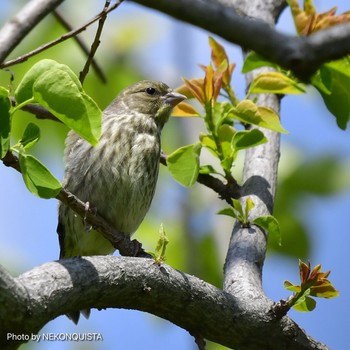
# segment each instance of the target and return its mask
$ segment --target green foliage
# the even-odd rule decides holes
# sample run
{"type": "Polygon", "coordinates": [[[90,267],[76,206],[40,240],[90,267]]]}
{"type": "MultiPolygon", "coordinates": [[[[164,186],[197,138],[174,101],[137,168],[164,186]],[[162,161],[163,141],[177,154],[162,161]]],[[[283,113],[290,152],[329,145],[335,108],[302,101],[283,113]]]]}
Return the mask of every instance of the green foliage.
{"type": "Polygon", "coordinates": [[[328,279],[330,272],[321,272],[321,265],[316,265],[311,271],[310,262],[307,264],[300,260],[299,261],[300,285],[295,285],[288,281],[284,281],[284,287],[288,290],[294,292],[293,296],[288,299],[287,303],[289,307],[292,307],[298,311],[307,312],[312,311],[316,306],[316,301],[310,297],[331,298],[339,296],[339,293],[328,279]]]}
{"type": "Polygon", "coordinates": [[[168,156],[167,161],[168,168],[169,170],[177,181],[185,186],[192,186],[196,181],[198,176],[199,170],[199,156],[201,148],[200,142],[195,144],[189,145],[182,147],[178,149],[168,156]]]}
{"type": "Polygon", "coordinates": [[[6,154],[9,148],[10,144],[10,138],[11,120],[11,116],[10,112],[11,104],[9,97],[9,91],[2,87],[0,87],[0,158],[2,159],[6,154]]]}
{"type": "Polygon", "coordinates": [[[22,176],[25,183],[29,191],[38,196],[42,198],[51,198],[56,197],[62,188],[61,184],[43,164],[37,159],[33,156],[25,153],[26,152],[21,152],[19,158],[21,169],[22,176]]]}
{"type": "Polygon", "coordinates": [[[48,59],[44,59],[33,66],[26,74],[18,86],[15,92],[16,100],[20,107],[28,103],[38,103],[47,109],[70,128],[75,131],[93,145],[97,144],[101,131],[101,119],[102,113],[94,101],[84,92],[80,83],[73,71],[67,66],[48,59]]]}
{"type": "Polygon", "coordinates": [[[249,215],[251,211],[255,205],[251,198],[247,197],[244,210],[240,201],[232,198],[233,207],[224,208],[217,213],[223,215],[229,216],[239,221],[242,228],[249,228],[253,224],[257,225],[268,232],[269,234],[274,236],[277,240],[279,245],[281,244],[281,236],[280,227],[278,222],[276,218],[271,215],[257,217],[252,220],[249,220],[249,215]]]}
{"type": "Polygon", "coordinates": [[[60,183],[44,165],[32,155],[26,152],[40,140],[40,129],[35,123],[28,123],[21,138],[14,146],[10,146],[12,116],[17,111],[28,104],[33,103],[43,106],[69,127],[95,146],[97,142],[101,131],[101,119],[102,113],[96,104],[83,90],[78,78],[69,67],[51,60],[45,59],[37,63],[27,72],[15,91],[16,107],[11,107],[9,91],[0,86],[0,154],[2,159],[9,150],[19,154],[19,162],[23,179],[28,189],[34,194],[42,198],[49,198],[56,197],[62,187],[60,183]]]}
{"type": "MultiPolygon", "coordinates": [[[[339,60],[323,64],[317,71],[311,79],[311,83],[317,90],[320,94],[328,110],[335,116],[337,124],[341,129],[345,130],[350,118],[350,93],[349,89],[350,81],[350,58],[346,57],[339,60]]],[[[249,93],[297,94],[306,92],[302,83],[289,72],[281,69],[275,64],[270,62],[256,53],[252,52],[247,56],[242,69],[245,74],[254,69],[264,67],[272,67],[277,71],[269,72],[265,72],[257,76],[252,82],[249,89],[249,93]]],[[[350,14],[346,13],[336,16],[334,8],[324,13],[317,13],[315,8],[311,0],[305,0],[305,4],[304,9],[300,8],[297,0],[289,0],[288,3],[291,9],[297,31],[301,35],[309,35],[319,30],[341,23],[350,22],[350,14]]]]}
{"type": "Polygon", "coordinates": [[[169,170],[175,179],[185,186],[190,186],[196,182],[199,173],[214,174],[221,174],[229,183],[233,181],[232,168],[240,151],[265,143],[267,139],[261,130],[256,129],[240,131],[235,126],[240,124],[245,126],[252,125],[270,129],[279,132],[286,133],[279,120],[278,116],[272,109],[256,105],[253,101],[246,99],[239,101],[236,97],[230,83],[235,64],[229,62],[228,57],[224,49],[220,44],[210,37],[209,42],[211,49],[212,64],[201,66],[204,72],[204,78],[184,79],[185,84],[177,89],[189,98],[196,98],[206,112],[202,115],[187,104],[182,103],[180,108],[175,112],[176,116],[185,115],[189,116],[198,115],[203,119],[207,132],[199,135],[199,143],[182,147],[171,154],[168,159],[169,170]],[[211,165],[201,165],[199,161],[202,148],[208,149],[220,162],[221,170],[217,170],[211,165]],[[225,101],[218,101],[219,96],[225,96],[225,101]]]}
{"type": "Polygon", "coordinates": [[[159,265],[165,261],[166,259],[166,248],[169,242],[169,240],[166,235],[164,229],[163,225],[161,224],[159,231],[159,238],[154,253],[152,252],[147,252],[151,255],[152,255],[157,265],[159,265]]]}
{"type": "Polygon", "coordinates": [[[312,79],[312,83],[321,95],[325,104],[328,109],[336,118],[337,123],[340,128],[344,130],[345,129],[350,118],[350,58],[346,56],[346,58],[328,63],[322,65],[318,72],[314,76],[312,79]]]}

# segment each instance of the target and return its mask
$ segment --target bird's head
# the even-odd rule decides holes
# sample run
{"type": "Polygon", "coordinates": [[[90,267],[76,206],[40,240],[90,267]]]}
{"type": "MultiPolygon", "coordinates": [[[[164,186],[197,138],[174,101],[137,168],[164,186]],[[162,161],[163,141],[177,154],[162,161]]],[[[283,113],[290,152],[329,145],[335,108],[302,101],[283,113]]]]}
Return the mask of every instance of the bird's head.
{"type": "Polygon", "coordinates": [[[159,127],[162,128],[169,118],[172,110],[175,106],[186,98],[186,96],[176,92],[164,83],[156,81],[144,80],[132,85],[123,90],[119,95],[117,99],[120,105],[120,102],[123,107],[134,112],[144,114],[154,118],[159,127]]]}

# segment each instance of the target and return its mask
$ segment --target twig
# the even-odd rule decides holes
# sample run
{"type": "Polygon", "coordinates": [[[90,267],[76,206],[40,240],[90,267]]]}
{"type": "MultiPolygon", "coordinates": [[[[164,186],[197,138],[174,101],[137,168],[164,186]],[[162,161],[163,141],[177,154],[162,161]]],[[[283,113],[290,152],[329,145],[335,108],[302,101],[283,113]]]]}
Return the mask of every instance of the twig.
{"type": "MultiPolygon", "coordinates": [[[[140,242],[136,240],[130,240],[130,236],[119,232],[102,217],[92,209],[87,209],[86,203],[82,201],[73,194],[63,188],[56,197],[60,201],[71,209],[80,216],[84,218],[85,221],[99,231],[105,238],[109,240],[114,247],[119,250],[120,254],[126,256],[134,256],[151,258],[151,256],[144,251],[140,242]]],[[[18,158],[10,152],[8,152],[2,160],[5,166],[11,167],[21,173],[20,164],[18,158]]]]}
{"type": "MultiPolygon", "coordinates": [[[[73,27],[66,21],[61,13],[56,10],[51,14],[53,14],[57,21],[68,31],[72,31],[73,27]]],[[[100,78],[103,83],[107,83],[107,79],[99,65],[97,64],[96,60],[93,59],[91,64],[97,76],[100,78]]],[[[83,52],[88,56],[89,54],[89,50],[88,48],[82,40],[77,36],[75,36],[74,39],[83,52]]]]}
{"type": "MultiPolygon", "coordinates": [[[[82,85],[89,71],[89,67],[93,62],[93,58],[95,54],[100,43],[100,39],[105,21],[107,17],[108,9],[110,5],[110,1],[108,0],[107,0],[101,13],[101,16],[99,21],[98,26],[93,43],[92,43],[90,51],[88,55],[87,60],[82,70],[79,75],[79,79],[81,83],[82,85]]],[[[123,0],[119,0],[116,4],[120,5],[121,4],[123,0]]]]}
{"type": "Polygon", "coordinates": [[[13,60],[10,60],[0,64],[0,68],[8,67],[25,61],[29,58],[41,52],[62,42],[75,36],[85,30],[92,24],[98,20],[103,16],[117,8],[121,4],[121,0],[110,7],[107,11],[99,13],[99,14],[85,24],[78,28],[69,32],[54,40],[41,46],[34,50],[13,60]]]}

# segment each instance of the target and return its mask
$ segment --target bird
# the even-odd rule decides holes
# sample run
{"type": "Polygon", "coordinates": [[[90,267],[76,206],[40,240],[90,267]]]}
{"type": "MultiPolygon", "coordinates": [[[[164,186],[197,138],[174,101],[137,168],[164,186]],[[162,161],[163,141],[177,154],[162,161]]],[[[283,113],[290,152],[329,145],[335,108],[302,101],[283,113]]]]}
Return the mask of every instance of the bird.
{"type": "MultiPolygon", "coordinates": [[[[140,225],[149,209],[154,195],[159,171],[159,163],[161,151],[161,131],[168,120],[174,107],[187,97],[173,90],[163,82],[148,80],[143,80],[125,88],[110,104],[102,113],[102,127],[100,139],[97,145],[93,146],[72,130],[68,133],[65,144],[64,158],[65,168],[62,186],[83,201],[92,205],[94,209],[118,231],[131,236],[140,225]]],[[[60,202],[58,212],[58,223],[57,230],[60,248],[60,259],[85,256],[112,254],[115,250],[112,244],[95,229],[87,226],[83,218],[79,217],[68,207],[60,202]]],[[[68,314],[74,323],[78,323],[80,311],[68,314]]],[[[87,319],[90,312],[85,310],[83,314],[87,319]]]]}

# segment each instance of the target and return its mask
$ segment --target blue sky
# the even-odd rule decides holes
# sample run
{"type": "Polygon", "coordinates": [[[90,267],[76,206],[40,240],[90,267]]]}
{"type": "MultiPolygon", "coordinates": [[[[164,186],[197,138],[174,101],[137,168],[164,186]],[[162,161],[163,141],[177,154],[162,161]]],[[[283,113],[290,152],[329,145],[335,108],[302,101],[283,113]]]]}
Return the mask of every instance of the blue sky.
{"type": "MultiPolygon", "coordinates": [[[[331,279],[341,294],[339,298],[328,300],[319,300],[315,311],[307,314],[291,311],[290,316],[312,336],[328,345],[334,350],[343,350],[350,326],[348,319],[350,292],[346,258],[350,244],[350,224],[348,219],[350,204],[350,194],[348,190],[344,193],[328,198],[307,198],[305,205],[308,209],[305,219],[314,239],[313,253],[310,257],[312,264],[322,263],[324,270],[332,270],[331,279]]],[[[1,222],[0,243],[1,265],[15,273],[20,273],[46,262],[56,259],[58,255],[58,244],[55,232],[57,221],[57,204],[55,200],[43,200],[35,197],[26,190],[20,175],[11,169],[0,166],[1,190],[3,200],[0,203],[0,218],[1,222]]],[[[137,16],[152,24],[149,29],[156,36],[151,42],[140,47],[139,51],[135,53],[135,61],[142,61],[144,74],[150,78],[163,80],[174,86],[179,84],[181,76],[194,77],[201,73],[196,63],[208,63],[209,53],[206,32],[170,19],[171,18],[127,2],[112,15],[114,20],[125,20],[127,15],[137,16]]],[[[90,321],[83,319],[77,327],[63,316],[51,321],[41,332],[102,332],[104,342],[83,344],[85,349],[109,349],[114,347],[118,338],[122,349],[194,349],[192,338],[183,330],[169,323],[140,312],[128,310],[113,310],[101,311],[93,310],[90,321]]],[[[350,132],[338,129],[333,118],[325,108],[317,94],[311,91],[307,96],[288,96],[282,100],[282,120],[284,127],[291,133],[283,137],[282,160],[288,162],[284,157],[283,149],[296,147],[306,156],[311,158],[321,153],[339,155],[349,167],[350,161],[350,132]]],[[[283,287],[283,280],[298,281],[297,262],[277,256],[268,256],[264,270],[264,285],[267,295],[276,301],[288,295],[283,287]]],[[[240,49],[219,39],[225,46],[230,55],[238,64],[233,83],[236,86],[240,86],[239,97],[244,97],[244,78],[238,73],[241,66],[240,57],[240,49]]],[[[77,349],[79,344],[67,342],[38,343],[35,349],[77,349]]],[[[42,160],[61,179],[63,171],[61,160],[47,158],[42,160]]],[[[317,7],[322,10],[337,4],[340,11],[345,11],[346,1],[328,2],[316,1],[317,7]]],[[[290,18],[286,12],[278,25],[284,30],[292,31],[290,18]]]]}

